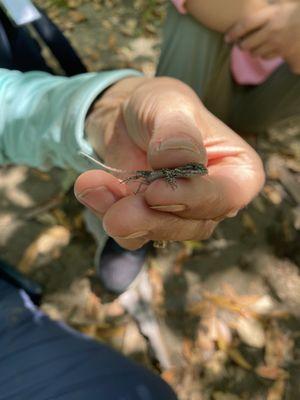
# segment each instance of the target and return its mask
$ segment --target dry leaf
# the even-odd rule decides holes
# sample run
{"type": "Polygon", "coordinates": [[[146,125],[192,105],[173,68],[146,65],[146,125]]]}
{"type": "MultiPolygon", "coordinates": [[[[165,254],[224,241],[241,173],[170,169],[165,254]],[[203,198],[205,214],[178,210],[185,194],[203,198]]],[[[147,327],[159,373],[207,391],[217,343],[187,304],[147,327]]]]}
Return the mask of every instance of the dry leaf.
{"type": "Polygon", "coordinates": [[[68,12],[71,19],[74,23],[79,23],[83,22],[87,20],[87,18],[83,13],[76,10],[72,10],[68,12]]]}
{"type": "Polygon", "coordinates": [[[283,196],[284,192],[277,187],[269,185],[266,184],[263,189],[264,194],[265,194],[272,204],[277,205],[281,204],[283,200],[283,196]]]}
{"type": "Polygon", "coordinates": [[[255,369],[256,374],[263,378],[273,380],[284,379],[288,378],[288,373],[284,370],[280,368],[263,365],[261,365],[255,369]]]}
{"type": "Polygon", "coordinates": [[[206,362],[204,366],[205,370],[205,375],[211,380],[219,380],[223,378],[221,377],[224,377],[226,373],[226,369],[225,365],[228,359],[228,355],[224,352],[220,350],[216,351],[208,362],[206,362]]]}
{"type": "Polygon", "coordinates": [[[164,370],[161,375],[160,375],[162,379],[166,381],[169,385],[173,385],[177,382],[178,378],[177,374],[178,374],[176,369],[175,368],[171,368],[171,369],[164,370]]]}
{"type": "Polygon", "coordinates": [[[250,310],[249,306],[255,303],[260,297],[256,295],[250,296],[240,296],[236,294],[227,294],[227,296],[223,295],[214,294],[207,291],[203,293],[203,297],[208,300],[217,307],[221,309],[225,309],[245,316],[254,314],[254,312],[250,310]]]}
{"type": "Polygon", "coordinates": [[[234,394],[221,392],[214,392],[212,395],[212,399],[215,400],[240,400],[242,399],[238,396],[234,394]]]}
{"type": "Polygon", "coordinates": [[[70,241],[71,235],[69,230],[61,226],[55,226],[48,229],[41,233],[37,239],[31,243],[24,253],[20,262],[18,266],[22,273],[28,273],[33,265],[38,261],[39,256],[48,256],[49,259],[54,257],[57,258],[60,254],[62,248],[68,245],[70,241]]]}
{"type": "Polygon", "coordinates": [[[220,349],[226,351],[230,346],[232,342],[232,336],[231,331],[227,324],[223,321],[219,319],[218,319],[216,324],[217,332],[217,344],[219,348],[220,349]]]}
{"type": "Polygon", "coordinates": [[[51,181],[52,178],[51,177],[49,174],[43,171],[36,169],[31,169],[32,174],[38,178],[42,181],[47,182],[51,181]]]}
{"type": "Polygon", "coordinates": [[[249,308],[259,315],[267,315],[271,313],[274,309],[275,308],[275,304],[272,298],[268,295],[265,295],[261,297],[254,303],[249,305],[249,308]]]}
{"type": "Polygon", "coordinates": [[[239,351],[239,350],[235,348],[232,348],[228,350],[227,353],[232,360],[238,365],[243,368],[247,370],[251,370],[252,368],[252,367],[244,357],[239,351]]]}
{"type": "Polygon", "coordinates": [[[294,224],[293,222],[294,227],[296,230],[300,230],[300,205],[298,205],[298,206],[292,209],[292,213],[294,220],[294,224]]]}
{"type": "Polygon", "coordinates": [[[161,306],[163,307],[165,300],[164,285],[163,281],[162,276],[158,268],[156,267],[154,262],[151,262],[151,265],[148,271],[149,275],[149,279],[152,287],[153,293],[153,304],[157,307],[161,306]]]}
{"type": "Polygon", "coordinates": [[[199,330],[196,341],[196,345],[201,355],[202,362],[206,362],[211,359],[214,354],[216,350],[216,348],[214,340],[213,340],[207,336],[206,332],[204,331],[199,330]]]}
{"type": "Polygon", "coordinates": [[[182,353],[185,358],[188,361],[186,362],[191,362],[191,360],[195,357],[193,357],[195,353],[194,350],[194,344],[192,340],[188,338],[184,338],[183,340],[182,347],[182,353]]]}
{"type": "Polygon", "coordinates": [[[267,395],[267,399],[265,400],[282,400],[284,396],[284,394],[286,383],[284,379],[283,379],[276,381],[273,385],[269,390],[267,395]]]}
{"type": "Polygon", "coordinates": [[[249,213],[245,212],[242,215],[242,222],[243,226],[253,234],[257,234],[257,229],[256,224],[254,220],[249,213]]]}
{"type": "Polygon", "coordinates": [[[117,46],[117,38],[115,34],[113,33],[111,33],[108,38],[108,47],[112,50],[116,48],[117,46]]]}
{"type": "Polygon", "coordinates": [[[252,347],[259,348],[263,348],[265,344],[266,340],[265,333],[262,325],[259,321],[252,318],[248,318],[240,317],[236,323],[235,322],[235,327],[239,336],[243,342],[252,347]]]}
{"type": "Polygon", "coordinates": [[[280,367],[291,359],[294,345],[293,339],[286,334],[287,333],[282,332],[277,323],[274,321],[268,328],[266,334],[266,338],[265,361],[266,365],[270,367],[280,367]]]}
{"type": "Polygon", "coordinates": [[[91,291],[86,301],[85,308],[85,313],[87,317],[95,320],[98,320],[100,315],[102,314],[101,305],[100,299],[92,292],[91,291]]]}

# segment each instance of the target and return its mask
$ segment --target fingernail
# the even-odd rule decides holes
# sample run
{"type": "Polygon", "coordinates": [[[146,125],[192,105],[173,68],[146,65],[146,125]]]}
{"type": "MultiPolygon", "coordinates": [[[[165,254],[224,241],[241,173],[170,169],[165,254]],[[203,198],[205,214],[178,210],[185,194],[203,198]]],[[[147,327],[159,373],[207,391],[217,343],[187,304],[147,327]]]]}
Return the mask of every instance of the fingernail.
{"type": "Polygon", "coordinates": [[[240,210],[235,210],[230,212],[225,216],[228,218],[232,218],[236,217],[239,211],[240,210]]]}
{"type": "Polygon", "coordinates": [[[179,138],[173,137],[161,142],[156,143],[153,147],[153,151],[158,152],[169,150],[184,150],[192,152],[198,154],[200,150],[196,144],[192,141],[184,138],[179,138]]]}
{"type": "Polygon", "coordinates": [[[118,200],[114,194],[109,191],[105,186],[98,186],[100,187],[90,188],[80,193],[75,193],[76,198],[82,203],[86,206],[99,213],[104,213],[118,200]]]}
{"type": "Polygon", "coordinates": [[[167,205],[151,206],[150,208],[155,210],[169,212],[178,212],[183,211],[187,209],[187,206],[179,204],[177,205],[167,205]]]}
{"type": "Polygon", "coordinates": [[[216,222],[220,222],[224,220],[226,218],[234,218],[238,213],[238,211],[234,210],[236,211],[232,211],[225,215],[220,216],[213,219],[212,220],[216,222]]]}
{"type": "Polygon", "coordinates": [[[114,236],[118,239],[134,239],[147,236],[149,233],[149,231],[140,231],[133,233],[127,236],[121,236],[123,237],[118,236],[114,236]]]}
{"type": "Polygon", "coordinates": [[[224,216],[220,216],[220,217],[213,218],[212,221],[216,222],[220,222],[224,220],[226,218],[224,216]]]}

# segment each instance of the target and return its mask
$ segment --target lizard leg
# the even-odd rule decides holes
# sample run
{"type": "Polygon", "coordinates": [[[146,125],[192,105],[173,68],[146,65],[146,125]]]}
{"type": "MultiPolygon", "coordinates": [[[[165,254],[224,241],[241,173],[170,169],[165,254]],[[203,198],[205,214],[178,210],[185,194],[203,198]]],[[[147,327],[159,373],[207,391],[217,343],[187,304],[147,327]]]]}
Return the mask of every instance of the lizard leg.
{"type": "Polygon", "coordinates": [[[173,190],[175,190],[177,187],[176,176],[175,178],[174,174],[170,173],[166,173],[164,177],[165,181],[170,185],[173,190]]]}
{"type": "Polygon", "coordinates": [[[121,181],[121,183],[127,183],[127,182],[136,180],[140,179],[140,177],[136,175],[132,176],[131,176],[121,181]]]}
{"type": "Polygon", "coordinates": [[[134,194],[138,194],[140,190],[143,185],[147,185],[150,183],[145,180],[142,180],[139,185],[137,189],[134,193],[134,194]]]}

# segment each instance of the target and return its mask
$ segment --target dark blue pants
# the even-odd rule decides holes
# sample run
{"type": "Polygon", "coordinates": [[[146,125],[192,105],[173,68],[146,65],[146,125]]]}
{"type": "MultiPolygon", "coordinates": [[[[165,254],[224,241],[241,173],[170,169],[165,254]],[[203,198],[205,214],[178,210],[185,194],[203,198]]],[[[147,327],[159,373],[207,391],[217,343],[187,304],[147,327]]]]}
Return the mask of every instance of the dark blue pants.
{"type": "Polygon", "coordinates": [[[54,322],[36,308],[23,290],[19,289],[0,279],[0,400],[97,400],[177,400],[171,388],[154,374],[124,357],[108,347],[93,340],[73,330],[62,323],[54,322]]]}

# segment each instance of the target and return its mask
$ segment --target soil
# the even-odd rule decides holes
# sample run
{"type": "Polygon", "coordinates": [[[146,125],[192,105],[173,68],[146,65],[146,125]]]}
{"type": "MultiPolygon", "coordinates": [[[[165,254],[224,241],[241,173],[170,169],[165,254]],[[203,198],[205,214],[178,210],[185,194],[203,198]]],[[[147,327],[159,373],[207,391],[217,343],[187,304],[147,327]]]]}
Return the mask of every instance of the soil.
{"type": "MultiPolygon", "coordinates": [[[[97,245],[85,228],[82,206],[77,203],[71,191],[75,176],[72,172],[55,169],[47,173],[21,166],[11,166],[0,169],[0,255],[43,287],[42,309],[54,319],[63,319],[75,328],[110,345],[157,372],[174,387],[180,400],[261,400],[298,400],[300,396],[300,277],[299,273],[300,259],[300,152],[299,148],[300,128],[298,123],[298,130],[290,129],[284,137],[278,131],[264,137],[255,138],[254,146],[264,160],[267,173],[266,185],[260,195],[236,217],[222,222],[211,239],[205,242],[172,243],[165,249],[152,251],[146,275],[153,294],[151,304],[168,356],[168,362],[163,361],[151,338],[146,339],[134,313],[128,311],[125,300],[107,298],[97,279],[93,260],[97,245]]],[[[160,39],[167,1],[149,0],[54,0],[42,1],[36,1],[60,27],[71,41],[90,71],[128,67],[138,69],[150,76],[154,74],[159,51],[160,39]]],[[[45,51],[45,55],[59,72],[49,52],[45,51]]]]}

